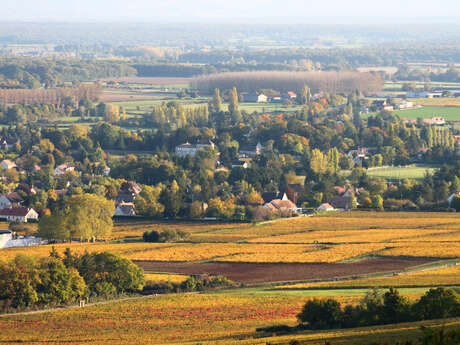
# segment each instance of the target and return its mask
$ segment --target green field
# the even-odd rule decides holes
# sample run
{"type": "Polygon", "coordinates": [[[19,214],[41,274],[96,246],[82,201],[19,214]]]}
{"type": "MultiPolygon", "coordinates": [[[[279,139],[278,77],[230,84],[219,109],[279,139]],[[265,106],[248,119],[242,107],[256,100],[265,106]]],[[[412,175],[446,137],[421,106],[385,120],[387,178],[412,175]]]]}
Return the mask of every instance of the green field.
{"type": "Polygon", "coordinates": [[[411,166],[394,167],[390,167],[372,168],[367,170],[367,175],[371,177],[378,178],[383,178],[392,181],[396,181],[400,179],[422,179],[425,175],[427,171],[432,173],[436,170],[437,166],[428,166],[430,165],[423,166],[409,165],[411,166]]]}
{"type": "Polygon", "coordinates": [[[401,110],[394,111],[394,113],[398,115],[402,118],[409,119],[426,118],[430,118],[434,116],[439,116],[443,117],[446,121],[460,121],[460,107],[454,107],[432,106],[425,106],[425,107],[413,109],[401,110]]]}

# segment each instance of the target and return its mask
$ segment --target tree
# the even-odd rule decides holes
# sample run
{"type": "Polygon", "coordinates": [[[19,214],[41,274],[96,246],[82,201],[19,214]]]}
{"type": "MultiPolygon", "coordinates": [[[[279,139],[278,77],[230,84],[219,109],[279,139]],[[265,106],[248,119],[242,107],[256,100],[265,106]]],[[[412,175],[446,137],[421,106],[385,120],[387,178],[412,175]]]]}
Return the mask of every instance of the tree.
{"type": "Polygon", "coordinates": [[[84,279],[88,286],[92,294],[101,295],[113,293],[119,293],[142,290],[145,283],[145,276],[142,269],[127,259],[120,257],[119,255],[107,252],[101,253],[86,253],[77,260],[76,267],[80,274],[84,279]]]}
{"type": "Polygon", "coordinates": [[[454,290],[441,287],[437,288],[433,288],[427,291],[413,307],[416,318],[422,320],[433,319],[437,319],[460,316],[460,299],[454,290]]]}
{"type": "Polygon", "coordinates": [[[240,122],[242,118],[241,113],[239,110],[239,108],[238,95],[236,87],[233,87],[230,92],[229,99],[229,105],[228,107],[232,120],[233,123],[238,123],[240,122]]]}
{"type": "Polygon", "coordinates": [[[11,307],[16,308],[21,308],[30,306],[38,302],[38,296],[36,291],[36,287],[40,280],[38,273],[36,262],[31,257],[21,256],[17,256],[10,264],[0,262],[0,302],[2,302],[2,307],[7,308],[11,307]]]}
{"type": "Polygon", "coordinates": [[[220,95],[220,91],[217,87],[215,90],[214,88],[214,93],[211,104],[211,111],[215,113],[216,113],[220,112],[222,107],[222,103],[220,95]]]}
{"type": "Polygon", "coordinates": [[[400,295],[399,291],[391,287],[388,292],[383,295],[383,301],[381,317],[383,323],[398,323],[408,321],[410,318],[409,310],[409,306],[408,300],[404,297],[400,295]]]}
{"type": "Polygon", "coordinates": [[[45,304],[54,303],[56,304],[68,302],[84,295],[87,287],[83,279],[79,274],[77,270],[72,267],[67,268],[61,260],[54,258],[47,258],[42,261],[39,268],[40,283],[38,284],[36,289],[40,302],[45,304]]]}
{"type": "Polygon", "coordinates": [[[301,322],[309,324],[311,328],[315,329],[336,328],[340,327],[343,320],[343,314],[340,303],[332,299],[324,300],[314,299],[307,302],[304,306],[300,314],[297,315],[297,317],[301,322]]]}
{"type": "Polygon", "coordinates": [[[83,194],[81,195],[72,195],[66,202],[66,214],[67,218],[66,223],[72,236],[76,238],[79,238],[87,240],[106,239],[112,234],[113,224],[112,218],[115,210],[114,202],[103,197],[92,194],[83,194]]]}
{"type": "Polygon", "coordinates": [[[159,197],[162,191],[161,187],[156,187],[144,185],[142,190],[136,198],[135,200],[135,204],[138,214],[151,217],[157,217],[163,214],[165,209],[163,205],[158,202],[159,197]]]}
{"type": "Polygon", "coordinates": [[[42,217],[39,223],[38,235],[48,239],[60,239],[62,240],[76,238],[83,240],[107,239],[111,234],[113,226],[112,216],[115,210],[114,203],[100,196],[92,194],[81,194],[74,195],[67,199],[63,208],[57,210],[51,215],[42,217]]]}
{"type": "Polygon", "coordinates": [[[383,210],[383,198],[379,195],[373,195],[371,199],[372,201],[372,208],[380,210],[383,210]]]}

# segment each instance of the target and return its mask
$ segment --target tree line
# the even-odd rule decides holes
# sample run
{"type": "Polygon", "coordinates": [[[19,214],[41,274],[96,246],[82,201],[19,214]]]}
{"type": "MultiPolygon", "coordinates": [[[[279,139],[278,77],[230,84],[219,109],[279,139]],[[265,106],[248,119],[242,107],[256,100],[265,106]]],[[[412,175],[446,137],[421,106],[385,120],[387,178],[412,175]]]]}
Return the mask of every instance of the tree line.
{"type": "Polygon", "coordinates": [[[237,85],[240,92],[255,92],[265,89],[272,89],[284,92],[296,90],[301,90],[304,85],[308,85],[314,93],[321,91],[332,94],[343,93],[347,94],[357,90],[364,93],[381,90],[383,83],[380,76],[369,73],[349,72],[301,72],[261,71],[259,72],[235,72],[221,73],[198,77],[193,80],[192,85],[204,94],[211,94],[217,88],[225,90],[229,90],[237,85]]]}

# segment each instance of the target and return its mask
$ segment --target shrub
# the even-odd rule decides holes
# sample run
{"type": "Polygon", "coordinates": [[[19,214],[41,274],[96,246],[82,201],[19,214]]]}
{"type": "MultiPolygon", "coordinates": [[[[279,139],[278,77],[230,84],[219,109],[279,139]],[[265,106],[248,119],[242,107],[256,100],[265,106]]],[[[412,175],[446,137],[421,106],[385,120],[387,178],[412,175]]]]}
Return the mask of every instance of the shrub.
{"type": "Polygon", "coordinates": [[[300,314],[296,315],[301,322],[309,324],[311,328],[315,329],[319,329],[336,328],[340,327],[343,320],[343,313],[341,309],[340,303],[332,299],[324,300],[313,299],[307,302],[303,308],[300,314]]]}

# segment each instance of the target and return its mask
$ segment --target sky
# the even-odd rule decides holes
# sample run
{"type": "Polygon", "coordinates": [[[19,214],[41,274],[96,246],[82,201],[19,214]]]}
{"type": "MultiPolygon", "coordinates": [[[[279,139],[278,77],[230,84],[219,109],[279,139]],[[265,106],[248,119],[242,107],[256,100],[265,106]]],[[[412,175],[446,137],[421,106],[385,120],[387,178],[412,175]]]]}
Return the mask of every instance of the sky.
{"type": "Polygon", "coordinates": [[[0,21],[21,21],[46,22],[50,21],[65,22],[122,21],[131,22],[135,21],[150,22],[240,22],[279,23],[307,22],[314,23],[334,23],[360,20],[364,23],[375,23],[377,19],[386,22],[456,22],[460,20],[460,0],[313,0],[128,0],[1,0],[0,21]]]}

